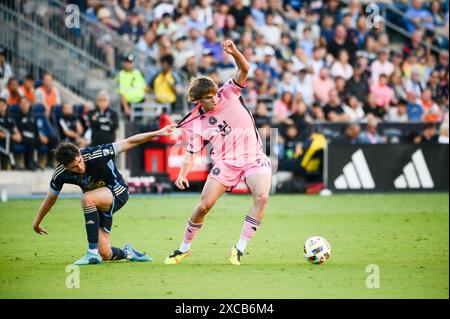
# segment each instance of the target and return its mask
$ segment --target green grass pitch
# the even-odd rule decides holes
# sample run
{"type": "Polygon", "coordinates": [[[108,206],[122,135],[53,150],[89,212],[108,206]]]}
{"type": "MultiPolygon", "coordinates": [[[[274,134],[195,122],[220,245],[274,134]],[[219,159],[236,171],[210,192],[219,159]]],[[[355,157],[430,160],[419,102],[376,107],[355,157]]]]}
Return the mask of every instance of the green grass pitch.
{"type": "Polygon", "coordinates": [[[296,298],[449,298],[449,221],[448,194],[419,194],[334,195],[330,197],[293,195],[287,196],[277,195],[271,197],[262,226],[248,246],[242,265],[238,267],[228,264],[229,250],[239,237],[243,219],[251,203],[250,196],[223,196],[212,210],[192,246],[192,253],[181,265],[168,266],[163,264],[164,258],[179,245],[188,216],[199,196],[131,197],[127,205],[115,215],[111,244],[121,247],[125,242],[132,242],[137,249],[144,250],[156,260],[152,263],[105,262],[100,265],[80,266],[80,288],[66,288],[66,267],[85,253],[86,243],[80,200],[60,198],[42,225],[49,231],[49,236],[39,236],[32,231],[31,224],[40,204],[41,200],[13,200],[0,204],[0,298],[296,298]],[[332,248],[331,259],[321,266],[308,264],[302,253],[303,242],[311,235],[320,235],[329,240],[332,248]],[[372,264],[379,266],[380,288],[366,288],[366,267],[372,264]]]}

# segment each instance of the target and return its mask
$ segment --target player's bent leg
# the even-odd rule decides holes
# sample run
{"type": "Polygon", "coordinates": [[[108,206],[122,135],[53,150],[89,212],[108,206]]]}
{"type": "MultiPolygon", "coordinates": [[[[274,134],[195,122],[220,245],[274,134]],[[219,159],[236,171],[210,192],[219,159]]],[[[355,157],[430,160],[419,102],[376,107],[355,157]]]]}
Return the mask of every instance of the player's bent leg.
{"type": "Polygon", "coordinates": [[[85,226],[89,245],[86,255],[74,263],[77,265],[96,264],[101,263],[102,259],[99,253],[99,235],[98,231],[100,222],[99,209],[103,210],[107,210],[111,208],[113,202],[113,198],[112,194],[108,188],[103,187],[101,188],[86,192],[82,195],[81,202],[85,220],[85,226]]]}
{"type": "Polygon", "coordinates": [[[236,246],[232,247],[229,261],[234,265],[240,265],[243,254],[249,241],[254,235],[259,228],[264,215],[267,204],[271,186],[271,175],[267,174],[256,174],[247,176],[246,183],[252,194],[254,202],[249,212],[245,218],[239,241],[236,246]]]}
{"type": "Polygon", "coordinates": [[[186,226],[183,240],[179,248],[166,258],[165,264],[179,264],[181,260],[189,256],[191,243],[202,226],[205,216],[214,205],[220,196],[225,192],[227,188],[216,180],[212,178],[208,178],[202,191],[200,201],[194,209],[189,220],[188,221],[186,226]]]}

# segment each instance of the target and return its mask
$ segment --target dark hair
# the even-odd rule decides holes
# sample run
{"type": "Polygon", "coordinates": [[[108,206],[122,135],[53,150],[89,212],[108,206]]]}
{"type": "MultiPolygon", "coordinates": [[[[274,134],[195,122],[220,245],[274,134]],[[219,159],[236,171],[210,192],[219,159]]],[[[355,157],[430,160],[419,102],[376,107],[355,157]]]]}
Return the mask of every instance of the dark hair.
{"type": "Polygon", "coordinates": [[[64,165],[66,165],[73,161],[76,157],[80,155],[80,152],[77,146],[69,142],[61,142],[56,148],[54,152],[55,159],[60,163],[64,165]]]}
{"type": "Polygon", "coordinates": [[[174,60],[174,58],[172,54],[165,54],[167,55],[163,55],[160,59],[160,63],[166,63],[170,66],[173,66],[174,60]]]}
{"type": "Polygon", "coordinates": [[[0,102],[2,102],[6,104],[7,104],[7,102],[5,98],[0,97],[0,102]]]}

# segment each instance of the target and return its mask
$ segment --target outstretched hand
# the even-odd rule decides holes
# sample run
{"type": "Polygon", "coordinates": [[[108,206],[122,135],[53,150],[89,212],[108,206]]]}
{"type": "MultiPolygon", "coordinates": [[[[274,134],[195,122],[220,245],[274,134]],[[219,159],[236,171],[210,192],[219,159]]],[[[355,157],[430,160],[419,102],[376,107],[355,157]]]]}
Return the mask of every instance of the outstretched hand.
{"type": "Polygon", "coordinates": [[[166,126],[158,131],[160,133],[157,135],[162,136],[168,136],[172,134],[173,132],[177,127],[177,125],[175,124],[170,124],[166,126]]]}
{"type": "Polygon", "coordinates": [[[222,47],[225,52],[229,54],[233,54],[237,52],[239,52],[238,51],[233,41],[231,40],[226,40],[222,42],[222,47]]]}

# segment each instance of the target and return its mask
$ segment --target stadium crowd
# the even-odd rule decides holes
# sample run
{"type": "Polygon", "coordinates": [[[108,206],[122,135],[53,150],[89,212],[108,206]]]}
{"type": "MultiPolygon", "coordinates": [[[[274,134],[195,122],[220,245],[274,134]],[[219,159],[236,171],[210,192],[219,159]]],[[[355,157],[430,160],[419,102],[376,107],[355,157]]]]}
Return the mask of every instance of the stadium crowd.
{"type": "MultiPolygon", "coordinates": [[[[278,127],[281,133],[278,152],[279,158],[290,158],[310,135],[312,125],[323,123],[342,123],[345,127],[341,135],[333,138],[332,142],[349,143],[385,143],[389,141],[378,128],[379,123],[427,123],[423,131],[407,136],[404,141],[418,143],[433,142],[448,143],[449,68],[448,37],[449,1],[380,1],[376,4],[382,9],[389,4],[397,10],[393,13],[375,16],[369,20],[363,1],[241,0],[218,1],[204,0],[155,1],[149,0],[69,1],[78,4],[88,18],[101,26],[96,44],[103,50],[107,61],[112,67],[120,66],[121,70],[116,76],[121,112],[128,119],[132,104],[144,101],[148,93],[153,94],[157,102],[170,104],[173,110],[190,80],[200,74],[209,76],[220,85],[233,75],[234,65],[227,54],[223,54],[220,41],[231,37],[252,65],[243,98],[247,106],[253,112],[257,126],[264,129],[278,127]],[[134,43],[138,49],[138,54],[118,55],[111,44],[111,38],[101,31],[105,28],[117,32],[125,39],[134,43]],[[410,38],[400,38],[386,26],[386,22],[391,22],[411,33],[410,38]]],[[[19,151],[29,155],[29,148],[47,149],[59,139],[72,140],[80,146],[113,139],[119,116],[107,106],[109,98],[105,92],[100,92],[97,102],[75,107],[69,103],[62,103],[49,73],[43,76],[42,84],[36,85],[32,75],[18,82],[4,57],[0,54],[0,97],[0,125],[11,127],[13,119],[17,128],[10,131],[14,144],[26,145],[19,151]],[[25,130],[20,124],[30,111],[30,105],[34,105],[32,113],[37,123],[32,143],[26,140],[32,128],[25,130]],[[108,130],[102,130],[105,123],[100,120],[103,113],[108,113],[108,130]],[[55,130],[54,139],[43,133],[43,127],[55,130]]],[[[27,168],[33,168],[32,160],[27,160],[27,168]]]]}

